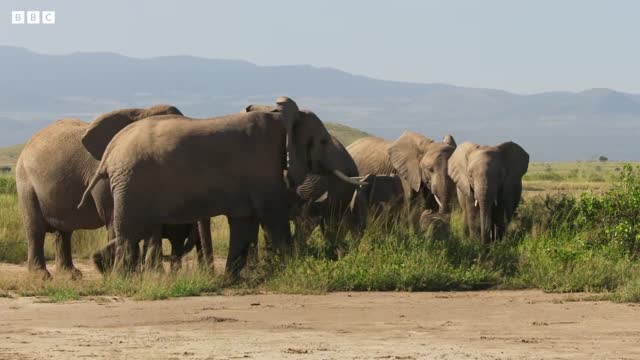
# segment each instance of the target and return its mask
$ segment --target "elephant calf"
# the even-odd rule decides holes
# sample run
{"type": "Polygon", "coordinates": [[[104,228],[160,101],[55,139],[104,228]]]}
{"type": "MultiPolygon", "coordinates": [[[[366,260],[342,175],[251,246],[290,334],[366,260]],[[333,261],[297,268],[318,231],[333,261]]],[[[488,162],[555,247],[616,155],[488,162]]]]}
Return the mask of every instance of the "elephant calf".
{"type": "MultiPolygon", "coordinates": [[[[178,225],[163,226],[163,230],[162,237],[168,239],[171,244],[171,251],[170,262],[172,271],[176,271],[181,268],[183,256],[189,253],[195,246],[198,253],[198,260],[200,264],[204,263],[201,258],[202,254],[199,234],[197,224],[182,224],[178,225]]],[[[105,247],[94,253],[93,257],[94,263],[100,273],[105,273],[113,267],[115,260],[116,241],[111,240],[105,247]]],[[[147,245],[145,239],[144,249],[143,253],[146,253],[147,245]]]]}
{"type": "Polygon", "coordinates": [[[361,225],[360,231],[364,230],[368,218],[372,218],[384,214],[400,214],[404,203],[404,190],[401,178],[395,174],[391,175],[369,175],[365,176],[363,180],[366,184],[355,191],[350,206],[350,210],[352,214],[356,219],[356,223],[361,225]]]}

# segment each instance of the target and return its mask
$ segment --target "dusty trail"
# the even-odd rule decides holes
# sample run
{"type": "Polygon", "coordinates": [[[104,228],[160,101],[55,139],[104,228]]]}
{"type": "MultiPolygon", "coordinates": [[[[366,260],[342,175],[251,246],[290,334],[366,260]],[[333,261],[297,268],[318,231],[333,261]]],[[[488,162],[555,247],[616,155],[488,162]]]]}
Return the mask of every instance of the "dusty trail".
{"type": "Polygon", "coordinates": [[[0,359],[126,358],[131,359],[233,359],[237,358],[272,359],[426,359],[538,359],[545,358],[582,359],[640,359],[640,307],[635,305],[584,301],[566,301],[568,295],[546,294],[539,291],[484,291],[461,293],[336,293],[325,295],[263,295],[198,297],[159,301],[138,301],[114,298],[55,304],[39,303],[30,298],[0,299],[0,359]]]}

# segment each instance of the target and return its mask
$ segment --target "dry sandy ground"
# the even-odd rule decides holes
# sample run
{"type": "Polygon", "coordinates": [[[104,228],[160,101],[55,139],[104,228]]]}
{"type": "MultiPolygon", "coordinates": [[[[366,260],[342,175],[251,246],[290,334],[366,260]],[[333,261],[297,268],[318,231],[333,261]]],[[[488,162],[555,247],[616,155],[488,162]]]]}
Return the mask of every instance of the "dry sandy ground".
{"type": "Polygon", "coordinates": [[[484,291],[461,293],[338,293],[308,296],[284,295],[211,296],[159,301],[137,301],[117,298],[55,304],[35,302],[32,298],[0,299],[0,359],[69,359],[73,358],[180,359],[443,359],[640,359],[640,306],[607,302],[567,301],[567,295],[545,294],[539,291],[484,291]]]}
{"type": "MultiPolygon", "coordinates": [[[[210,296],[158,301],[137,301],[120,298],[101,298],[57,304],[43,303],[34,298],[0,299],[0,359],[74,359],[78,358],[135,359],[495,359],[640,359],[640,305],[575,300],[588,298],[583,295],[546,294],[539,291],[482,291],[477,292],[415,293],[336,293],[325,295],[279,295],[275,294],[210,296]]],[[[26,272],[24,265],[0,264],[0,273],[17,275],[26,272]]],[[[76,262],[87,280],[100,276],[89,262],[76,262]]],[[[224,261],[217,260],[216,269],[224,269],[224,261]]],[[[55,266],[49,266],[55,277],[55,266]]]]}

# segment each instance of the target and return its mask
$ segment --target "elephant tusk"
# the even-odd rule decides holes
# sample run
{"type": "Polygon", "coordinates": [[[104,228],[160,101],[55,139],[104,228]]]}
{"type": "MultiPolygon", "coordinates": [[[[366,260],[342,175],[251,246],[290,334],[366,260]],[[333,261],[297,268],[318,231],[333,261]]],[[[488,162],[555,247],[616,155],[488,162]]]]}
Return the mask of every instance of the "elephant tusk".
{"type": "Polygon", "coordinates": [[[444,207],[443,206],[439,199],[438,199],[437,195],[433,194],[436,201],[440,208],[444,207]]]}
{"type": "Polygon", "coordinates": [[[353,185],[360,186],[366,185],[368,184],[360,179],[362,178],[356,177],[352,178],[347,176],[339,170],[335,169],[334,171],[333,169],[333,174],[340,179],[344,181],[353,185]]]}
{"type": "Polygon", "coordinates": [[[328,197],[328,191],[325,191],[320,197],[313,201],[316,202],[321,202],[325,201],[328,197]]]}
{"type": "Polygon", "coordinates": [[[476,198],[474,205],[474,207],[478,207],[478,201],[476,198]]]}

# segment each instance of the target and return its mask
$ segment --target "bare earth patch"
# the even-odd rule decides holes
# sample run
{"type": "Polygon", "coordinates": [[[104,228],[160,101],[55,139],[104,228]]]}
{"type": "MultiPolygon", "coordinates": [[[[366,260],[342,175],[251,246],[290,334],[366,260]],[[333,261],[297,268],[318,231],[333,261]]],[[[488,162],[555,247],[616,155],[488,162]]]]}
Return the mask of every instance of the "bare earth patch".
{"type": "Polygon", "coordinates": [[[531,359],[550,358],[573,359],[640,359],[640,306],[607,302],[575,301],[580,295],[545,294],[539,291],[482,291],[478,292],[424,293],[336,293],[325,295],[281,295],[213,296],[154,301],[143,301],[106,297],[102,299],[53,304],[36,302],[33,298],[0,299],[0,359],[126,358],[131,359],[416,359],[434,358],[443,359],[531,359]]]}

